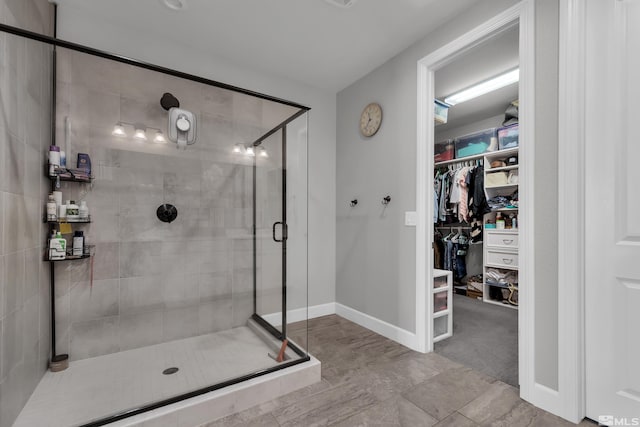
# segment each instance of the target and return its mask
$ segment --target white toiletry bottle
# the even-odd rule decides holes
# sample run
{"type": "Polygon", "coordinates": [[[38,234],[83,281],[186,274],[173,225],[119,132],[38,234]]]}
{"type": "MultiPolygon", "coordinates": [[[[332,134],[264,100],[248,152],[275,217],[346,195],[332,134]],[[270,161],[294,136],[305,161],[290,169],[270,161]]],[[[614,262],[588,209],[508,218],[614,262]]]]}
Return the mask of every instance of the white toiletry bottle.
{"type": "Polygon", "coordinates": [[[88,220],[89,216],[89,210],[86,201],[82,200],[80,203],[79,210],[79,218],[83,220],[88,220]]]}
{"type": "Polygon", "coordinates": [[[77,220],[79,217],[79,206],[72,200],[70,200],[66,205],[66,216],[67,220],[77,220]]]}
{"type": "Polygon", "coordinates": [[[48,201],[46,205],[47,221],[56,221],[57,219],[57,208],[54,196],[55,195],[51,194],[48,197],[48,201]]]}
{"type": "Polygon", "coordinates": [[[61,220],[65,220],[66,218],[66,205],[64,204],[60,204],[58,207],[58,219],[61,220]]]}
{"type": "Polygon", "coordinates": [[[54,235],[56,236],[51,238],[49,246],[49,260],[64,260],[66,257],[66,241],[61,235],[59,231],[54,235]]]}

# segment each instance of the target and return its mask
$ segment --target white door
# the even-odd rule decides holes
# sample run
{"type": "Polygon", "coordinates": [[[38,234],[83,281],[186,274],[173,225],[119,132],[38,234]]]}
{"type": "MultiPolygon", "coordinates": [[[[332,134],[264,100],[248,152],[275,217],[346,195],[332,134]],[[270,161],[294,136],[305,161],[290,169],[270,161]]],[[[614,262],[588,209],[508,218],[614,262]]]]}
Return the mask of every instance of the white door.
{"type": "Polygon", "coordinates": [[[587,4],[586,73],[586,201],[586,278],[586,394],[587,416],[606,425],[640,425],[640,0],[590,0],[587,4]]]}

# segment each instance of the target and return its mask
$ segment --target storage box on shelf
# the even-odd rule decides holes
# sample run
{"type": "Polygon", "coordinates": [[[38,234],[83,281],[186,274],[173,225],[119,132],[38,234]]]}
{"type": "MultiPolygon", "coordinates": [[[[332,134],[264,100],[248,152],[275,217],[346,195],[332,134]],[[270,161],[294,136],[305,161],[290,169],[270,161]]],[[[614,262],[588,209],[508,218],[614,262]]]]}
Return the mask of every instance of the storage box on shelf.
{"type": "Polygon", "coordinates": [[[434,269],[433,283],[431,287],[431,292],[428,293],[428,298],[432,301],[428,301],[432,306],[433,330],[433,343],[437,342],[452,336],[453,332],[453,309],[452,305],[453,289],[452,271],[434,269]]]}
{"type": "Polygon", "coordinates": [[[481,154],[492,151],[498,150],[497,132],[495,127],[481,131],[455,138],[456,158],[462,158],[481,154]]]}
{"type": "Polygon", "coordinates": [[[450,107],[450,105],[435,98],[434,103],[434,120],[436,124],[446,124],[448,119],[448,110],[450,107]]]}
{"type": "Polygon", "coordinates": [[[456,157],[454,156],[455,150],[454,141],[449,139],[444,141],[435,143],[434,150],[434,161],[439,162],[452,160],[456,157]]]}
{"type": "Polygon", "coordinates": [[[508,149],[518,147],[519,143],[519,125],[517,124],[504,127],[498,129],[498,136],[499,146],[500,150],[508,149]]]}

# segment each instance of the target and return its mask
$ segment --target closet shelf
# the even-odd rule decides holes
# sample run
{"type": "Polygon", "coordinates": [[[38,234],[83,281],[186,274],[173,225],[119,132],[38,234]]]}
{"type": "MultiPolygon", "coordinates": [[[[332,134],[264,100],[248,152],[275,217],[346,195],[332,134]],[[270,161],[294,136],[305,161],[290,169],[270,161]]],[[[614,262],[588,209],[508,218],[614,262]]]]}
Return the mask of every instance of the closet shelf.
{"type": "Polygon", "coordinates": [[[486,153],[482,153],[484,154],[481,154],[470,156],[443,161],[434,163],[434,166],[440,166],[458,163],[475,160],[482,159],[484,158],[486,153]]]}
{"type": "MultiPolygon", "coordinates": [[[[485,285],[490,286],[509,289],[509,283],[503,283],[495,282],[485,281],[485,285]]],[[[517,288],[517,285],[516,286],[517,288]]]]}
{"type": "Polygon", "coordinates": [[[502,171],[506,171],[515,170],[519,168],[519,166],[517,165],[513,165],[511,166],[507,166],[494,168],[490,168],[486,169],[486,172],[489,173],[502,171]]]}
{"type": "Polygon", "coordinates": [[[503,159],[509,157],[514,154],[518,154],[519,150],[519,147],[515,147],[507,149],[490,152],[483,153],[482,156],[488,157],[486,158],[490,160],[499,159],[503,159]]]}
{"type": "Polygon", "coordinates": [[[505,184],[507,185],[491,186],[487,186],[484,188],[488,190],[491,189],[502,189],[513,188],[517,188],[518,186],[518,184],[505,184]]]}
{"type": "Polygon", "coordinates": [[[516,211],[516,212],[520,209],[516,207],[517,208],[504,208],[492,209],[492,212],[509,212],[516,211]]]}

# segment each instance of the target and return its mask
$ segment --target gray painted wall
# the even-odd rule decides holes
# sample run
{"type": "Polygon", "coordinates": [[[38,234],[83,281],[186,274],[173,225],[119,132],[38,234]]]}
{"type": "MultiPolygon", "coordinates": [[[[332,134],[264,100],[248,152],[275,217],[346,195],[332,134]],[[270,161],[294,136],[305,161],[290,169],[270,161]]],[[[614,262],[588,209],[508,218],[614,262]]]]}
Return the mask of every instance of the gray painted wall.
{"type": "MultiPolygon", "coordinates": [[[[27,40],[0,32],[0,216],[1,220],[0,231],[0,427],[10,427],[46,371],[50,346],[48,264],[41,261],[46,232],[42,220],[43,208],[49,188],[49,182],[44,176],[43,166],[51,140],[50,120],[51,116],[51,48],[40,43],[27,40]]],[[[0,22],[50,35],[52,30],[52,8],[46,0],[26,0],[16,1],[0,0],[0,22]]]]}
{"type": "MultiPolygon", "coordinates": [[[[337,176],[336,209],[337,213],[336,292],[338,302],[409,331],[415,332],[415,228],[403,226],[405,211],[415,210],[417,61],[452,40],[518,2],[510,0],[487,0],[478,4],[339,93],[337,103],[337,176]],[[374,137],[367,139],[359,135],[358,124],[360,112],[365,105],[374,101],[380,103],[385,111],[381,130],[374,137]],[[379,202],[386,193],[392,197],[391,204],[384,210],[379,202]],[[347,202],[355,197],[360,201],[353,209],[347,202]]],[[[536,379],[552,388],[557,385],[557,239],[555,232],[557,189],[557,166],[554,162],[557,150],[557,120],[558,0],[536,0],[537,55],[536,60],[536,109],[538,124],[536,139],[536,191],[534,198],[537,237],[536,258],[537,290],[536,349],[539,362],[536,368],[536,379]]]]}
{"type": "MultiPolygon", "coordinates": [[[[308,137],[309,142],[308,153],[308,279],[309,285],[308,300],[309,306],[335,302],[335,191],[336,187],[335,154],[336,108],[335,93],[264,73],[260,73],[237,64],[231,63],[224,58],[211,57],[186,45],[178,44],[168,39],[162,40],[141,33],[135,29],[122,27],[107,23],[99,16],[89,15],[78,9],[61,5],[58,10],[58,34],[60,38],[201,76],[297,102],[313,108],[309,114],[308,137]]],[[[296,298],[290,308],[302,307],[307,304],[296,298]]],[[[305,272],[297,272],[299,277],[305,272]]]]}

